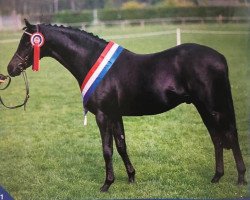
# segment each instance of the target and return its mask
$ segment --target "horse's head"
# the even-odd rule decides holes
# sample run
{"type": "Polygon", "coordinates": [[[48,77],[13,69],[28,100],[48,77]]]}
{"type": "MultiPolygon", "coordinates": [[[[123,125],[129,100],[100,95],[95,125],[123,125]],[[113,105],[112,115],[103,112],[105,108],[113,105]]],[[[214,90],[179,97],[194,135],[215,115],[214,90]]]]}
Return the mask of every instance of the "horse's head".
{"type": "Polygon", "coordinates": [[[8,72],[10,76],[16,76],[20,75],[21,72],[32,65],[33,57],[33,49],[30,39],[32,33],[36,32],[36,26],[31,24],[25,19],[25,21],[26,27],[22,30],[24,30],[24,34],[22,36],[18,47],[8,66],[8,72]]]}

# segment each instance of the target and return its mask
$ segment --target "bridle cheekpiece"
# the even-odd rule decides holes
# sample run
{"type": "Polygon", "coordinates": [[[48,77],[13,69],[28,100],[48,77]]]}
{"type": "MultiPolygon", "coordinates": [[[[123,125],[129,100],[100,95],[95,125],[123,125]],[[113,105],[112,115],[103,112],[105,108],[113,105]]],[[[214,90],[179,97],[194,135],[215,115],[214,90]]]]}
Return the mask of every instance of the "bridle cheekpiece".
{"type": "MultiPolygon", "coordinates": [[[[33,33],[30,33],[25,30],[24,33],[30,36],[30,42],[32,46],[33,52],[34,50],[33,59],[33,63],[32,70],[34,71],[38,71],[40,67],[40,49],[44,44],[45,40],[43,35],[40,31],[39,33],[39,28],[37,24],[36,28],[36,32],[32,34],[33,33]]],[[[29,55],[28,55],[24,58],[17,53],[16,52],[16,56],[22,61],[17,65],[20,66],[20,70],[23,71],[23,67],[21,66],[27,66],[27,62],[29,58],[29,55]]]]}

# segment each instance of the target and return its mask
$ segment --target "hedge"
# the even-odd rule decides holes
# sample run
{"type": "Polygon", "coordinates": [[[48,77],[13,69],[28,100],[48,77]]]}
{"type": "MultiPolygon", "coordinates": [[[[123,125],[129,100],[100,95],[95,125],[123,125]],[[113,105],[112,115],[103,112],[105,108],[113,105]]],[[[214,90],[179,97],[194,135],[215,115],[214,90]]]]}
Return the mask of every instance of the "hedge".
{"type": "MultiPolygon", "coordinates": [[[[220,15],[224,17],[231,17],[235,16],[239,17],[242,16],[249,16],[250,11],[250,7],[245,7],[241,6],[239,7],[175,7],[157,8],[135,9],[130,9],[108,10],[106,9],[98,10],[98,18],[100,21],[119,20],[145,19],[162,18],[187,17],[216,17],[220,15]]],[[[66,11],[68,12],[61,12],[53,16],[53,21],[56,22],[66,23],[87,22],[93,22],[93,15],[92,11],[72,12],[66,11]]]]}
{"type": "Polygon", "coordinates": [[[53,22],[66,23],[70,23],[87,22],[92,22],[93,20],[93,15],[92,11],[73,12],[70,11],[62,11],[64,12],[60,12],[54,15],[52,20],[53,22]]]}
{"type": "Polygon", "coordinates": [[[248,7],[181,7],[175,8],[177,7],[173,7],[171,8],[152,8],[148,9],[128,10],[101,10],[98,12],[98,16],[101,21],[114,20],[138,19],[147,19],[158,18],[179,17],[215,17],[221,15],[225,17],[240,16],[247,16],[250,10],[248,7]]]}

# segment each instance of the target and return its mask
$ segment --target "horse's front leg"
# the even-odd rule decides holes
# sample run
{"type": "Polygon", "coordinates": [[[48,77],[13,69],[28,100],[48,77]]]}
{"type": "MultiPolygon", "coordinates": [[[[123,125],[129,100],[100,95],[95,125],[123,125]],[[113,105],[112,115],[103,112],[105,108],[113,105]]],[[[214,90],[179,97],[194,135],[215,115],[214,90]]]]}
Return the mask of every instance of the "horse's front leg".
{"type": "Polygon", "coordinates": [[[120,116],[121,117],[117,117],[116,121],[114,123],[115,127],[114,125],[113,135],[115,140],[117,150],[123,160],[124,164],[125,165],[129,180],[130,183],[133,183],[135,180],[135,170],[131,162],[127,153],[126,145],[124,128],[123,123],[122,117],[120,116]]]}
{"type": "Polygon", "coordinates": [[[106,178],[104,183],[102,187],[100,188],[101,192],[107,192],[110,186],[114,181],[114,176],[112,160],[113,150],[113,144],[112,127],[112,123],[109,119],[104,113],[100,112],[99,111],[97,115],[96,113],[96,121],[100,130],[101,137],[102,141],[103,154],[105,162],[106,172],[106,178]]]}

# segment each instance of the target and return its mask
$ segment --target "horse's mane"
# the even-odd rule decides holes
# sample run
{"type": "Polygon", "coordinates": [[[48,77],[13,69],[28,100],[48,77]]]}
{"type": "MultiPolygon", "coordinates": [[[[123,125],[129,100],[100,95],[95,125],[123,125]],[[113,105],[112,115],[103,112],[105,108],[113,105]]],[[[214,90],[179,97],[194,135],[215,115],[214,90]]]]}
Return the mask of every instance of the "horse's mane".
{"type": "Polygon", "coordinates": [[[52,25],[53,24],[40,24],[47,27],[51,27],[63,29],[67,31],[72,31],[76,33],[80,33],[78,34],[81,35],[85,37],[89,37],[95,39],[106,42],[107,41],[94,34],[90,32],[88,32],[84,30],[82,30],[78,28],[76,28],[69,26],[60,25],[60,26],[56,24],[52,25]]]}

